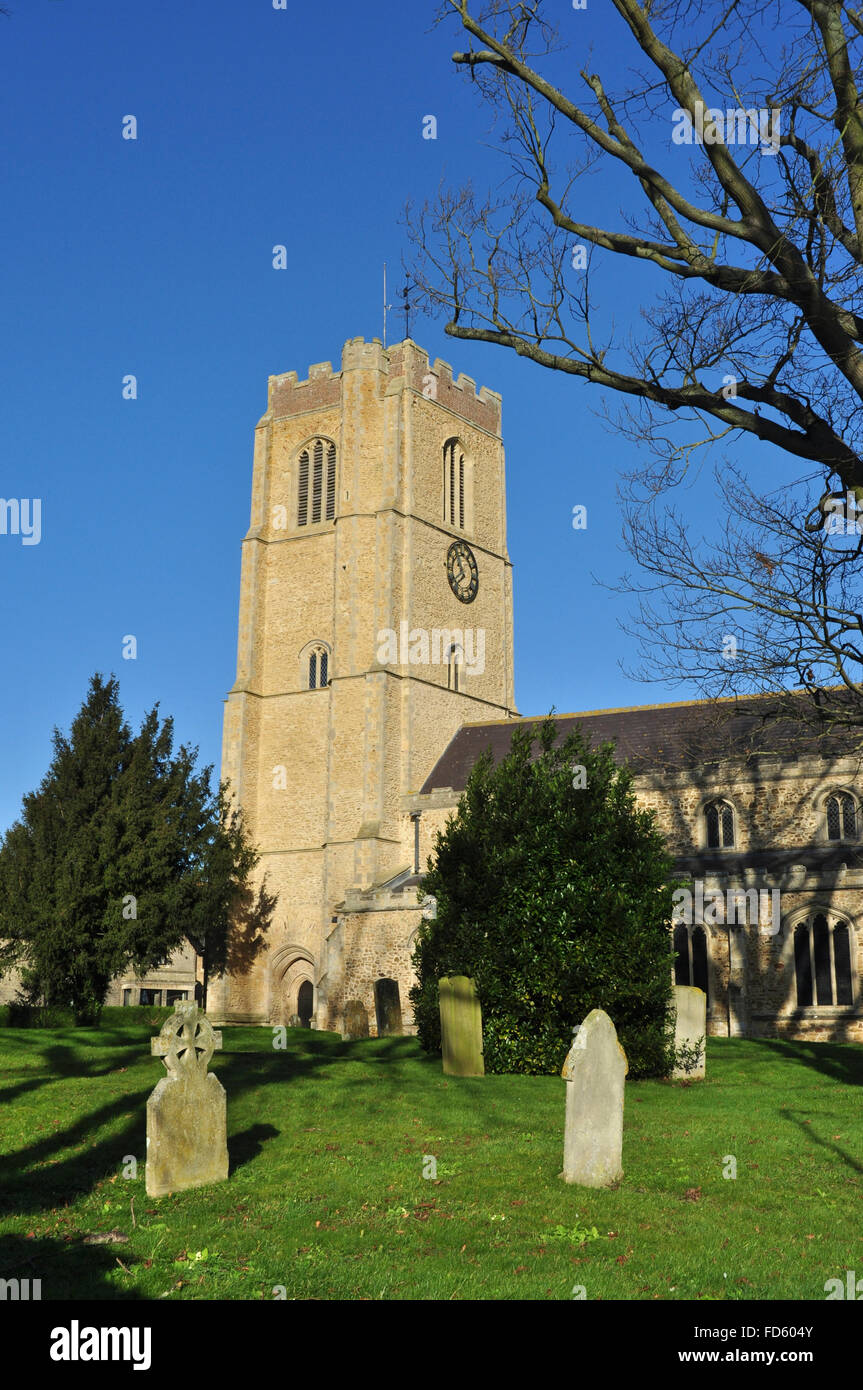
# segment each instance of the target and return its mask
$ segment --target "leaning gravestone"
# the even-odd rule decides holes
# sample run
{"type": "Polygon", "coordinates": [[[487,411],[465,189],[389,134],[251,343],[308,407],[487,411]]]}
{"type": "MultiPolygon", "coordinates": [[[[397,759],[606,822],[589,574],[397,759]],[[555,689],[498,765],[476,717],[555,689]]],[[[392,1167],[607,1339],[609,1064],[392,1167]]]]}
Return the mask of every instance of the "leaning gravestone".
{"type": "Polygon", "coordinates": [[[624,1079],[628,1070],[627,1060],[611,1020],[604,1011],[595,1008],[576,1032],[561,1073],[567,1084],[563,1178],[566,1182],[591,1187],[608,1187],[622,1177],[622,1138],[624,1095],[624,1079]]]}
{"type": "Polygon", "coordinates": [[[481,1009],[473,981],[465,976],[441,977],[439,981],[439,1000],[443,1064],[443,1072],[448,1075],[465,1076],[484,1076],[481,1009]]]}
{"type": "Polygon", "coordinates": [[[151,1052],[162,1057],[168,1073],[157,1085],[147,1103],[146,1193],[152,1197],[226,1180],[229,1174],[226,1129],[226,1094],[217,1077],[206,1070],[215,1049],[222,1047],[222,1037],[193,1002],[178,1001],[174,1012],[151,1043],[151,1052]]]}
{"type": "Polygon", "coordinates": [[[674,1079],[704,1079],[706,1074],[706,1055],[705,1051],[706,1029],[706,993],[698,987],[677,985],[674,988],[675,1016],[675,1049],[684,1046],[694,1050],[696,1044],[700,1044],[700,1051],[696,1064],[688,1070],[681,1066],[676,1066],[672,1074],[674,1079]]]}
{"type": "Polygon", "coordinates": [[[358,1000],[349,1000],[345,1005],[345,1038],[353,1040],[369,1038],[369,1026],[368,1013],[362,1002],[358,1000]]]}

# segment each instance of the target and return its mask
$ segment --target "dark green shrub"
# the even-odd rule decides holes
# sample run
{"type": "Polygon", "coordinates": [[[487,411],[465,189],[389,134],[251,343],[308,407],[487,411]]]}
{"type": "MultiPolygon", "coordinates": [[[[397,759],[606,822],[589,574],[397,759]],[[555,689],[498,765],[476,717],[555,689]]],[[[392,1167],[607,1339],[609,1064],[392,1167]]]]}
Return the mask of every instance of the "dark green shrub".
{"type": "Polygon", "coordinates": [[[106,1006],[102,1012],[102,1027],[112,1029],[120,1028],[133,1024],[137,1026],[143,1024],[156,1030],[160,1029],[162,1025],[174,1012],[173,1006],[150,1006],[134,1005],[132,1006],[106,1006]]]}
{"type": "Polygon", "coordinates": [[[482,1006],[485,1065],[488,1072],[554,1073],[560,1069],[571,1042],[572,1030],[594,1007],[604,1008],[614,1023],[628,1059],[630,1077],[666,1075],[672,1063],[670,918],[672,904],[671,863],[651,813],[637,808],[628,771],[615,765],[612,744],[590,752],[577,733],[555,746],[557,728],[549,718],[532,729],[515,729],[510,753],[496,767],[487,753],[474,766],[457,810],[438,837],[420,890],[437,900],[437,917],[421,924],[413,960],[419,980],[411,992],[420,1042],[427,1051],[440,1050],[437,980],[443,975],[458,973],[474,978],[482,1006]],[[574,767],[585,769],[586,785],[574,786],[574,767]]]}
{"type": "Polygon", "coordinates": [[[68,1007],[57,1006],[35,1005],[19,1001],[8,1004],[6,1009],[7,1026],[17,1028],[50,1028],[73,1027],[76,1023],[75,1011],[68,1007]]]}

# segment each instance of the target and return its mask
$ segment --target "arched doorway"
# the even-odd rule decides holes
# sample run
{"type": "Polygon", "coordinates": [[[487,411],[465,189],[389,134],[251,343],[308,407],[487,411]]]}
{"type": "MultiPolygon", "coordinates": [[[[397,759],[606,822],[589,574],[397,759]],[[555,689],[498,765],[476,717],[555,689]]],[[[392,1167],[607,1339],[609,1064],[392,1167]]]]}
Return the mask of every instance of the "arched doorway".
{"type": "Polygon", "coordinates": [[[305,980],[300,984],[297,999],[297,1013],[302,1027],[310,1028],[314,1010],[314,990],[311,981],[305,980]]]}
{"type": "Polygon", "coordinates": [[[309,1026],[309,1021],[314,1017],[316,1004],[314,983],[316,968],[313,956],[302,945],[287,945],[278,949],[271,958],[270,1009],[270,1022],[288,1024],[302,1018],[306,1019],[304,1026],[309,1026]]]}

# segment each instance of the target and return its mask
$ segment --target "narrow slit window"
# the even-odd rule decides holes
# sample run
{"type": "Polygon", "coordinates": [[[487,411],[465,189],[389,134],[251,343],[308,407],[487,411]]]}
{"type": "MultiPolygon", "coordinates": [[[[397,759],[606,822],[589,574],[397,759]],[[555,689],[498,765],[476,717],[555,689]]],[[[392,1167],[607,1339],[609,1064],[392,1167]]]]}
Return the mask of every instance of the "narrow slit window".
{"type": "Polygon", "coordinates": [[[696,987],[702,989],[709,1005],[707,933],[703,927],[699,926],[692,931],[692,984],[696,987]]]}
{"type": "Polygon", "coordinates": [[[734,813],[732,808],[726,801],[716,801],[705,808],[707,843],[707,848],[728,848],[734,846],[734,813]]]}
{"type": "Polygon", "coordinates": [[[706,811],[707,839],[708,848],[716,848],[720,847],[719,829],[719,815],[718,808],[714,806],[709,806],[706,811]]]}
{"type": "Polygon", "coordinates": [[[673,940],[675,954],[674,969],[674,979],[676,985],[689,986],[690,979],[689,936],[686,925],[681,923],[675,926],[673,940]]]}
{"type": "Polygon", "coordinates": [[[833,930],[833,947],[836,988],[836,1005],[853,1005],[853,992],[851,968],[850,935],[847,925],[841,922],[836,924],[833,930]]]}
{"type": "Polygon", "coordinates": [[[810,933],[808,925],[801,924],[794,929],[794,948],[795,970],[797,989],[797,1001],[799,1007],[810,1007],[813,1001],[811,959],[810,952],[810,933]]]}
{"type": "Polygon", "coordinates": [[[852,839],[856,838],[856,810],[854,802],[850,796],[846,795],[842,800],[843,826],[843,834],[846,839],[852,839]]]}
{"type": "Polygon", "coordinates": [[[826,918],[822,914],[815,918],[813,929],[816,999],[818,1005],[833,1005],[832,975],[830,955],[830,933],[826,918]]]}
{"type": "Polygon", "coordinates": [[[831,840],[839,840],[841,837],[840,814],[839,802],[837,797],[831,795],[827,802],[827,822],[828,838],[831,840]]]}

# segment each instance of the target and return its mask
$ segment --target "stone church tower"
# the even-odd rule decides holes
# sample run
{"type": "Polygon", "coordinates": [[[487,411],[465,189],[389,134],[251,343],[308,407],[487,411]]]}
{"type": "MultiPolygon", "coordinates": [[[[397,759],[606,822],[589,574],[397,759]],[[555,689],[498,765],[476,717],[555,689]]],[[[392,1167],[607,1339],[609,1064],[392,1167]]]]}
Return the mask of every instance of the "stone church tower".
{"type": "Polygon", "coordinates": [[[286,1022],[294,1015],[340,1031],[347,1000],[363,1003],[373,1028],[397,983],[404,1024],[409,1027],[410,948],[419,917],[415,876],[431,845],[410,805],[444,748],[461,726],[514,716],[511,564],[507,556],[501,398],[429,357],[410,339],[385,350],[378,340],[346,343],[339,372],[326,363],[312,366],[304,382],[293,372],[269,378],[268,409],[256,428],[250,529],[243,543],[237,678],[226,700],[222,767],[262,856],[258,871],[279,899],[264,950],[247,953],[238,929],[229,977],[212,985],[209,1012],[225,1021],[286,1022]]]}

